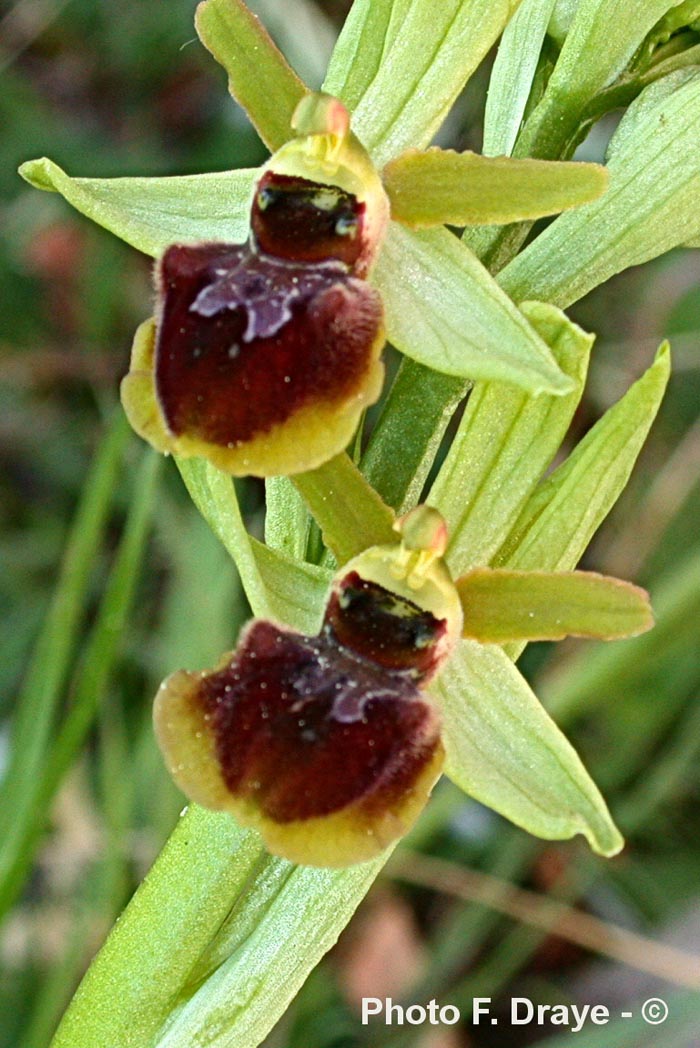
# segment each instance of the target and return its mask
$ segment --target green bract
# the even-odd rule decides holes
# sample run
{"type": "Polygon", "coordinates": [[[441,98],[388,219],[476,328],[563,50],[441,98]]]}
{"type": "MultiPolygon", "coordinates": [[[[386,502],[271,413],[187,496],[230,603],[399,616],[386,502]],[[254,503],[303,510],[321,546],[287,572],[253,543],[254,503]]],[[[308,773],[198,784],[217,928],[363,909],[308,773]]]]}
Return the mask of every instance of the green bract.
{"type": "MultiPolygon", "coordinates": [[[[509,0],[356,0],[333,54],[323,89],[347,105],[355,133],[385,177],[395,216],[372,278],[384,301],[388,338],[405,357],[363,454],[337,456],[296,478],[268,478],[265,544],[248,535],[230,478],[199,458],[177,462],[193,501],[235,561],[253,613],[307,632],[317,631],[332,574],[328,565],[394,542],[394,517],[418,504],[449,420],[473,382],[466,410],[426,498],[447,520],[450,542],[445,556],[465,610],[465,638],[433,688],[442,706],[448,773],[464,790],[530,831],[556,840],[582,833],[597,852],[612,856],[623,844],[604,802],[576,754],[512,662],[527,639],[576,632],[598,636],[638,631],[649,624],[648,605],[639,590],[572,572],[594,532],[623,489],[662,398],[669,367],[667,350],[546,479],[580,398],[593,339],[559,310],[617,271],[697,237],[699,85],[696,72],[675,73],[644,92],[623,120],[609,158],[610,189],[599,166],[564,165],[602,95],[622,78],[633,99],[646,85],[628,63],[672,4],[658,0],[638,19],[627,18],[621,0],[584,0],[576,5],[540,0],[509,0]],[[485,152],[551,158],[548,164],[425,150],[470,76],[505,28],[487,107],[485,152]],[[481,241],[484,256],[496,243],[503,268],[497,279],[443,223],[487,226],[481,241]],[[514,259],[523,232],[506,226],[569,208],[514,259]],[[469,607],[481,587],[483,606],[469,634],[469,607]],[[533,621],[508,605],[530,600],[533,621]],[[312,558],[318,527],[327,551],[312,558]]],[[[231,818],[192,806],[87,975],[56,1037],[55,1048],[191,1048],[253,1048],[263,1039],[319,958],[331,946],[389,855],[336,872],[299,867],[266,854],[256,833],[239,829],[231,818]]],[[[61,192],[72,205],[140,250],[158,257],[173,240],[237,240],[245,236],[253,171],[152,179],[73,179],[47,159],[25,163],[21,174],[37,188],[61,192]]],[[[290,117],[307,90],[241,0],[205,0],[196,11],[199,36],[227,71],[231,89],[271,150],[291,137],[290,117]]]]}

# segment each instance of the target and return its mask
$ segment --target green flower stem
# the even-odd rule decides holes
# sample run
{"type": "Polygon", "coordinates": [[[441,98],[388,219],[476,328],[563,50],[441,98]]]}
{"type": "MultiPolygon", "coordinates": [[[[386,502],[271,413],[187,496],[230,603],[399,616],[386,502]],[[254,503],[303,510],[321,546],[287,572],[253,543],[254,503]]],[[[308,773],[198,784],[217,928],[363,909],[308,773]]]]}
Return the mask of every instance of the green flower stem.
{"type": "Polygon", "coordinates": [[[70,709],[53,743],[45,748],[45,764],[32,787],[32,807],[14,813],[13,834],[6,840],[4,849],[5,873],[0,900],[0,913],[4,913],[13,901],[24,882],[44,826],[44,819],[51,801],[65,773],[71,766],[104,697],[130,612],[149,533],[157,482],[163,459],[149,449],[144,452],[141,466],[136,476],[126,525],[95,623],[87,642],[73,692],[70,709]]]}
{"type": "Polygon", "coordinates": [[[393,528],[394,515],[346,454],[336,456],[316,469],[293,477],[293,481],[320,527],[326,544],[341,564],[370,546],[397,542],[397,536],[393,528]]]}
{"type": "Polygon", "coordinates": [[[65,555],[44,628],[37,642],[28,674],[19,699],[13,733],[12,759],[0,792],[0,915],[7,911],[20,886],[17,864],[28,827],[35,821],[48,748],[57,707],[75,649],[93,575],[95,561],[107,522],[124,449],[130,435],[129,428],[120,410],[115,413],[90,472],[70,533],[65,555]]]}
{"type": "Polygon", "coordinates": [[[185,989],[189,975],[201,954],[209,946],[256,867],[265,861],[265,852],[256,834],[241,830],[230,817],[192,807],[178,825],[152,871],[142,885],[86,976],[54,1039],[53,1048],[100,1048],[133,1045],[143,1048],[155,1044],[158,1032],[185,989]]]}

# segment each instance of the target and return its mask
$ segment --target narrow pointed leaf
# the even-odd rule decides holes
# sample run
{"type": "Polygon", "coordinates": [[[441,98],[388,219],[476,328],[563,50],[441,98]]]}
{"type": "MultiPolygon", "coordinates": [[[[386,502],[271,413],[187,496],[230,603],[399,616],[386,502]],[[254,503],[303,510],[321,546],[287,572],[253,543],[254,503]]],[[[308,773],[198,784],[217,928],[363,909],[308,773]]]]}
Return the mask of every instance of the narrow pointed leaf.
{"type": "Polygon", "coordinates": [[[154,256],[160,255],[164,248],[175,241],[206,240],[243,241],[248,234],[249,202],[256,170],[248,169],[200,175],[145,178],[128,177],[104,179],[72,178],[49,159],[43,158],[23,163],[19,173],[35,188],[59,193],[77,210],[142,252],[154,256]]]}
{"type": "Polygon", "coordinates": [[[122,413],[115,413],[90,468],[68,537],[65,552],[43,628],[36,641],[27,673],[17,700],[12,732],[12,745],[0,792],[0,913],[9,907],[19,886],[15,872],[25,833],[36,803],[36,794],[52,737],[60,701],[72,660],[77,657],[79,633],[84,616],[99,550],[106,529],[129,432],[122,413]]]}
{"type": "Polygon", "coordinates": [[[559,640],[569,635],[609,640],[636,635],[651,628],[653,617],[646,592],[625,581],[589,572],[520,572],[503,569],[477,568],[462,576],[456,583],[464,611],[463,636],[484,643],[500,643],[523,640],[559,640]]]}
{"type": "Polygon", "coordinates": [[[530,116],[517,145],[516,154],[553,158],[568,154],[575,141],[575,136],[587,104],[622,72],[649,31],[669,7],[669,0],[647,0],[634,8],[634,17],[630,18],[629,0],[581,0],[577,7],[555,68],[549,80],[544,96],[530,116]]]}
{"type": "Polygon", "coordinates": [[[673,75],[676,88],[669,95],[663,81],[646,89],[624,117],[618,132],[618,147],[614,142],[609,161],[610,187],[601,199],[556,219],[542,234],[501,272],[498,283],[517,301],[521,297],[541,297],[564,307],[623,269],[642,263],[696,237],[700,224],[695,218],[700,191],[700,75],[683,70],[673,75]],[[627,132],[626,122],[634,121],[633,131],[627,132]]]}
{"type": "Polygon", "coordinates": [[[561,394],[569,392],[574,385],[559,369],[548,347],[465,245],[444,229],[415,232],[392,224],[373,277],[383,297],[388,341],[413,359],[443,373],[474,379],[493,379],[519,386],[533,393],[546,392],[561,394]]]}
{"type": "Polygon", "coordinates": [[[494,560],[495,565],[524,570],[570,570],[575,567],[593,535],[612,507],[625,486],[657,412],[667,384],[670,368],[668,343],[661,346],[653,365],[584,437],[566,461],[545,480],[526,503],[508,538],[494,560]]]}
{"type": "Polygon", "coordinates": [[[487,156],[510,156],[522,122],[549,22],[556,0],[524,0],[503,33],[490,78],[484,117],[483,152],[487,156]]]}
{"type": "Polygon", "coordinates": [[[457,152],[432,148],[426,151],[410,150],[392,161],[383,170],[383,181],[390,199],[393,218],[412,227],[448,224],[459,226],[470,224],[499,224],[551,215],[596,199],[604,192],[608,181],[607,171],[601,165],[481,156],[472,152],[457,152]]]}
{"type": "Polygon", "coordinates": [[[537,700],[523,677],[500,648],[464,640],[445,668],[436,687],[443,709],[447,773],[464,791],[537,836],[549,839],[566,839],[582,833],[596,852],[607,856],[617,854],[623,843],[601,796],[573,748],[537,700]]]}
{"type": "Polygon", "coordinates": [[[449,535],[448,562],[455,577],[477,564],[485,564],[498,550],[513,526],[523,506],[558,450],[582,394],[593,337],[583,331],[556,308],[542,303],[523,303],[522,310],[537,332],[550,347],[560,367],[574,381],[574,390],[565,396],[530,396],[518,389],[498,382],[480,383],[472,391],[457,433],[431,490],[428,501],[441,511],[447,522],[449,535]]]}
{"type": "Polygon", "coordinates": [[[339,43],[338,57],[333,59],[324,88],[346,100],[342,88],[348,87],[348,102],[354,104],[353,129],[380,167],[407,147],[428,145],[466,82],[493,45],[520,0],[443,0],[439,5],[430,0],[401,1],[392,12],[382,3],[370,23],[370,4],[362,4],[344,40],[339,43]],[[356,82],[348,73],[350,49],[361,42],[363,48],[355,59],[363,70],[356,82]],[[385,32],[380,55],[377,32],[385,32]],[[358,99],[359,87],[365,88],[358,99]]]}
{"type": "Polygon", "coordinates": [[[301,630],[313,631],[318,625],[328,588],[329,575],[323,569],[297,562],[259,543],[249,535],[242,520],[232,478],[218,470],[205,460],[193,459],[178,460],[178,466],[194,503],[236,563],[247,598],[255,615],[272,618],[292,625],[301,630]]]}
{"type": "Polygon", "coordinates": [[[384,56],[395,42],[401,26],[406,18],[413,0],[354,0],[332,53],[323,87],[325,91],[341,99],[352,112],[376,76],[384,56]]]}
{"type": "Polygon", "coordinates": [[[397,542],[397,533],[393,530],[394,514],[383,502],[348,456],[344,454],[336,456],[315,470],[295,475],[293,481],[320,527],[326,544],[341,564],[371,546],[397,542]]]}
{"type": "Polygon", "coordinates": [[[291,137],[291,118],[297,104],[308,90],[284,58],[258,19],[241,0],[204,0],[196,9],[195,26],[202,42],[228,73],[230,92],[245,110],[266,145],[274,152],[291,137]]]}

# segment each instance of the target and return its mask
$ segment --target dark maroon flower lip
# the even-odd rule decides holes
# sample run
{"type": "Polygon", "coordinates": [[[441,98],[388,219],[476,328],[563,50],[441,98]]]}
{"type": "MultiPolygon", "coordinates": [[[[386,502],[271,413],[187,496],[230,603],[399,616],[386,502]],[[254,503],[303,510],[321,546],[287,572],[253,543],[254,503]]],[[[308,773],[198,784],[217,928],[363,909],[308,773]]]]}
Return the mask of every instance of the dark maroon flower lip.
{"type": "Polygon", "coordinates": [[[383,310],[379,294],[365,281],[389,222],[389,203],[369,156],[349,130],[349,114],[338,100],[316,94],[303,100],[292,123],[300,135],[283,146],[263,168],[252,198],[250,236],[246,243],[173,244],[166,250],[157,268],[158,302],[155,347],[144,327],[136,335],[129,374],[122,384],[122,401],[134,428],[160,451],[206,458],[216,466],[235,475],[269,476],[309,471],[343,450],[351,439],[364,409],[378,398],[382,385],[383,310]]]}
{"type": "Polygon", "coordinates": [[[211,720],[222,777],[231,793],[252,798],[268,818],[283,823],[326,816],[360,802],[365,810],[393,806],[413,779],[417,770],[430,760],[438,743],[437,718],[406,675],[384,673],[367,660],[351,656],[329,637],[306,638],[281,629],[268,622],[257,621],[249,629],[233,660],[203,681],[200,699],[211,720]]]}
{"type": "Polygon", "coordinates": [[[381,333],[381,305],[378,294],[366,284],[350,276],[338,263],[311,265],[282,264],[245,246],[213,245],[173,246],[164,254],[159,271],[163,298],[156,349],[155,376],[157,397],[169,431],[176,436],[187,435],[218,446],[236,448],[284,424],[299,411],[318,403],[340,404],[352,398],[365,383],[381,333]]]}
{"type": "Polygon", "coordinates": [[[258,827],[271,850],[297,861],[319,865],[344,865],[373,857],[408,830],[422,808],[440,772],[444,756],[438,708],[422,687],[445,657],[448,623],[420,605],[420,587],[415,600],[360,575],[351,564],[336,577],[319,635],[305,636],[266,620],[254,620],[242,634],[237,647],[212,672],[175,674],[163,684],[156,702],[155,721],[158,738],[176,780],[191,798],[215,809],[229,810],[244,823],[258,827]]]}

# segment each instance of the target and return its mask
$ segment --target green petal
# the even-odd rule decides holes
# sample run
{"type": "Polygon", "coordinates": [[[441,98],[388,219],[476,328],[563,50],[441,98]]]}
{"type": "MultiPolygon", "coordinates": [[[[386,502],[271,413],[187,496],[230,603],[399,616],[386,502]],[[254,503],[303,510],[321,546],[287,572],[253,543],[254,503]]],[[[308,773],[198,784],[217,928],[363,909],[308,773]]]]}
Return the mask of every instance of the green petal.
{"type": "Polygon", "coordinates": [[[644,262],[696,237],[700,231],[697,203],[700,193],[700,75],[683,70],[645,90],[624,117],[612,146],[609,165],[610,187],[602,199],[557,219],[499,275],[499,282],[517,300],[521,297],[542,297],[564,307],[621,270],[644,262]]]}
{"type": "Polygon", "coordinates": [[[295,475],[292,479],[321,529],[325,543],[341,564],[372,546],[398,543],[398,537],[393,528],[394,514],[370,485],[346,454],[336,456],[315,470],[295,475]]]}
{"type": "Polygon", "coordinates": [[[414,232],[392,223],[373,276],[384,301],[387,337],[400,351],[435,370],[448,374],[475,379],[494,379],[513,384],[532,392],[568,393],[574,384],[559,369],[548,347],[465,245],[444,229],[414,232]]]}
{"type": "Polygon", "coordinates": [[[430,492],[429,503],[440,510],[447,522],[450,539],[447,558],[453,575],[457,576],[472,566],[486,563],[498,550],[513,526],[523,506],[558,450],[582,394],[593,337],[583,331],[556,308],[542,303],[523,303],[522,310],[537,332],[551,348],[558,363],[575,384],[573,392],[564,396],[530,396],[518,389],[498,382],[480,383],[472,391],[456,435],[430,492]]]}
{"type": "Polygon", "coordinates": [[[484,117],[483,152],[486,156],[510,156],[523,120],[549,22],[556,0],[524,0],[504,31],[490,77],[484,117]]]}
{"type": "Polygon", "coordinates": [[[292,137],[291,118],[297,104],[308,90],[290,66],[256,16],[252,14],[241,0],[204,0],[196,9],[195,26],[202,42],[226,70],[229,78],[229,90],[245,110],[263,140],[273,152],[292,137]]]}
{"type": "Polygon", "coordinates": [[[576,753],[537,700],[522,676],[499,647],[486,647],[464,640],[442,673],[436,690],[442,699],[447,773],[461,789],[532,833],[547,839],[567,839],[581,832],[596,852],[608,856],[618,853],[623,843],[601,796],[576,753]]]}
{"type": "Polygon", "coordinates": [[[494,563],[522,570],[570,570],[575,566],[600,524],[605,518],[624,488],[658,410],[669,377],[670,361],[667,343],[661,347],[653,365],[597,423],[585,436],[566,461],[545,480],[527,502],[494,563]]]}
{"type": "Polygon", "coordinates": [[[543,97],[529,118],[518,141],[517,154],[553,158],[569,154],[587,104],[623,71],[648,32],[669,7],[669,0],[648,0],[635,6],[632,18],[629,0],[580,0],[555,67],[543,97]]]}
{"type": "Polygon", "coordinates": [[[518,572],[505,569],[476,568],[463,576],[456,583],[464,613],[463,636],[485,643],[499,643],[524,640],[559,640],[568,635],[608,640],[636,635],[652,628],[653,618],[646,592],[625,581],[588,572],[518,572]]]}
{"type": "Polygon", "coordinates": [[[386,0],[357,0],[332,58],[324,90],[339,97],[354,109],[353,129],[379,166],[410,146],[425,147],[430,141],[466,82],[495,42],[520,0],[440,0],[401,0],[393,5],[386,0]]]}
{"type": "Polygon", "coordinates": [[[468,224],[499,224],[551,215],[596,199],[605,191],[608,181],[607,171],[601,165],[481,156],[472,152],[461,153],[433,148],[426,151],[410,150],[385,166],[382,176],[391,204],[392,218],[413,227],[447,224],[462,226],[468,224]]]}
{"type": "Polygon", "coordinates": [[[22,177],[36,188],[60,193],[77,210],[144,253],[157,257],[168,244],[178,241],[205,240],[244,241],[248,232],[249,204],[256,168],[200,175],[147,178],[134,177],[99,179],[70,177],[57,165],[45,157],[24,163],[19,170],[22,177]]]}

